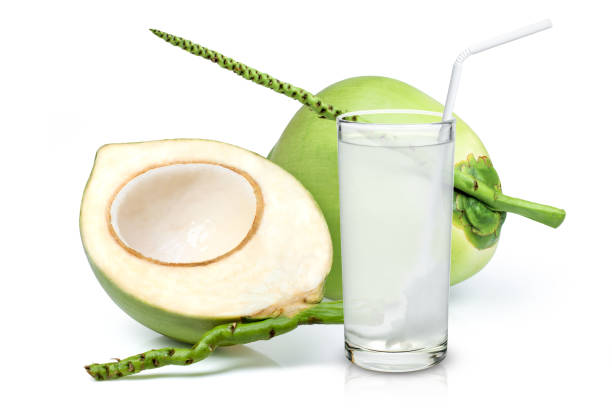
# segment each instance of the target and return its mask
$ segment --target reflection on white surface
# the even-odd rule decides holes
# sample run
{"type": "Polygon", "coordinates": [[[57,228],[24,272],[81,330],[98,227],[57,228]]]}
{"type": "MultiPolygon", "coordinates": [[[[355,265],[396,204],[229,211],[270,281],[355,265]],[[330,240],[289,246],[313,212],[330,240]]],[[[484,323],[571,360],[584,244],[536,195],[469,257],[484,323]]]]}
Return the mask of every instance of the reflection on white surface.
{"type": "Polygon", "coordinates": [[[290,332],[266,341],[260,341],[249,344],[250,348],[269,357],[283,367],[299,367],[335,364],[343,365],[345,361],[344,355],[343,330],[343,325],[313,325],[309,326],[302,326],[290,332]]]}
{"type": "Polygon", "coordinates": [[[383,404],[389,407],[408,407],[416,405],[420,408],[433,408],[446,407],[448,400],[448,386],[446,369],[443,363],[426,370],[407,373],[388,373],[376,372],[363,369],[347,361],[345,369],[345,403],[347,407],[359,407],[371,404],[375,401],[378,408],[383,404]]]}

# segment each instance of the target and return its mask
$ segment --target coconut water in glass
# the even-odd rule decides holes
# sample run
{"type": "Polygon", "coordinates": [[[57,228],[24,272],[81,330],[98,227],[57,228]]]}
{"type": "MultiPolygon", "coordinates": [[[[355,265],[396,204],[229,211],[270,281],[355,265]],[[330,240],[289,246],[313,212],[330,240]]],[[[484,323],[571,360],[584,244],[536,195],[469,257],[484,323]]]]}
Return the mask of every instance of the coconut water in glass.
{"type": "Polygon", "coordinates": [[[400,372],[423,369],[441,361],[446,355],[451,229],[453,190],[454,121],[442,121],[440,113],[408,110],[389,110],[385,111],[364,111],[346,114],[338,118],[338,163],[340,190],[341,241],[346,354],[357,365],[373,370],[400,372]]]}

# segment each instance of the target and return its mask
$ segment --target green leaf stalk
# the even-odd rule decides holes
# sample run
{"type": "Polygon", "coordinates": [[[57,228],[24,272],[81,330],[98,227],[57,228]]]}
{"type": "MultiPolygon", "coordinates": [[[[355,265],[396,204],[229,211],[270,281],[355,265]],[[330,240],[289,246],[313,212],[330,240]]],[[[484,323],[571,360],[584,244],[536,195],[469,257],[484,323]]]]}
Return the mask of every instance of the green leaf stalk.
{"type": "Polygon", "coordinates": [[[292,317],[281,316],[252,322],[236,322],[220,325],[206,332],[198,343],[189,348],[165,348],[153,350],[139,354],[114,362],[99,364],[93,364],[85,366],[86,371],[96,380],[103,380],[116,379],[143,371],[169,365],[189,365],[207,358],[217,347],[244,344],[260,340],[265,340],[288,332],[300,325],[319,324],[343,324],[343,304],[341,300],[333,302],[323,302],[300,312],[292,317]]]}

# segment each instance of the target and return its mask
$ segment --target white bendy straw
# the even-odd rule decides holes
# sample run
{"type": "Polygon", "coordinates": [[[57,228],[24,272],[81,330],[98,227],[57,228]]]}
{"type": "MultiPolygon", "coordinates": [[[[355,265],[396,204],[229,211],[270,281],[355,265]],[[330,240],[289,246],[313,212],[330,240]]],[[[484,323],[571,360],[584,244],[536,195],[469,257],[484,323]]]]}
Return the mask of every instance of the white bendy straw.
{"type": "Polygon", "coordinates": [[[548,19],[520,28],[516,30],[473,45],[467,48],[459,54],[453,66],[450,82],[443,115],[443,120],[447,121],[451,119],[457,94],[462,68],[462,63],[470,56],[500,45],[534,34],[552,27],[552,22],[548,19]]]}

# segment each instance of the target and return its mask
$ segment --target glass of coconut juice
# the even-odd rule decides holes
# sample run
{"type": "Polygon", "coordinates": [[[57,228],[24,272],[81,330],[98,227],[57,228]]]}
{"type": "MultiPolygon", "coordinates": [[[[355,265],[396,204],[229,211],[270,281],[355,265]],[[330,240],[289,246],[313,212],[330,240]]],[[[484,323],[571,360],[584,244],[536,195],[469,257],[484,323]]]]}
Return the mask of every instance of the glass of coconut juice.
{"type": "Polygon", "coordinates": [[[400,372],[424,369],[441,361],[446,355],[452,206],[453,192],[454,119],[442,120],[442,113],[410,110],[378,110],[346,113],[338,118],[338,161],[340,192],[341,240],[346,355],[352,362],[362,367],[379,371],[400,372]]]}

